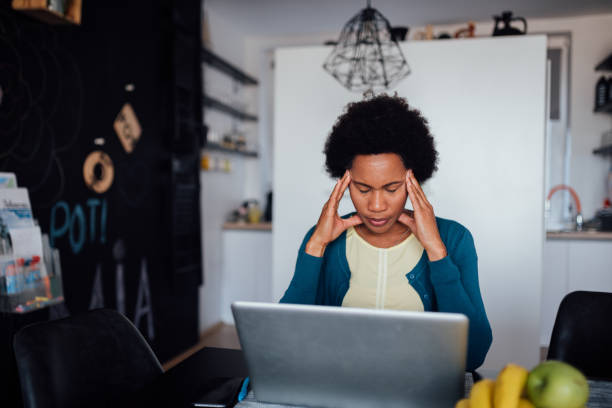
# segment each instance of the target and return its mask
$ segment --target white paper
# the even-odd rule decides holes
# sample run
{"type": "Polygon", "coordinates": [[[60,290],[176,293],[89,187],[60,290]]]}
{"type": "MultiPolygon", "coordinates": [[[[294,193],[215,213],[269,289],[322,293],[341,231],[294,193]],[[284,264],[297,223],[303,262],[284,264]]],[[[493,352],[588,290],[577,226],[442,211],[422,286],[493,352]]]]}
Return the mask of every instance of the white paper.
{"type": "Polygon", "coordinates": [[[37,255],[42,258],[43,254],[41,232],[40,227],[36,226],[35,227],[14,229],[9,229],[9,234],[11,239],[14,256],[28,258],[37,255]]]}

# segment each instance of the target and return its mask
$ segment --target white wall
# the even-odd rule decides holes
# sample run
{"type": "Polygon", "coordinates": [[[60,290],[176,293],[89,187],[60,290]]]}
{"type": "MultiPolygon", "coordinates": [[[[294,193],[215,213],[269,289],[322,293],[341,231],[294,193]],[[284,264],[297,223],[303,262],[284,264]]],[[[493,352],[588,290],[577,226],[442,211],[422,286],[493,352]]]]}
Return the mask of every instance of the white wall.
{"type": "MultiPolygon", "coordinates": [[[[223,249],[222,225],[231,210],[238,207],[245,198],[245,181],[246,163],[252,159],[227,154],[211,153],[215,156],[229,159],[232,164],[232,173],[210,172],[202,172],[200,176],[201,191],[202,248],[203,254],[204,284],[200,287],[199,306],[199,327],[201,332],[222,319],[223,266],[224,262],[223,249]]],[[[240,32],[238,27],[224,20],[205,7],[204,11],[210,37],[210,49],[234,65],[241,67],[244,63],[244,33],[240,32]]],[[[232,80],[219,72],[203,65],[204,86],[207,92],[221,99],[232,98],[232,80]]],[[[205,109],[204,113],[205,123],[221,132],[231,129],[232,119],[213,110],[205,109]]]]}
{"type": "MultiPolygon", "coordinates": [[[[458,220],[473,232],[479,257],[481,289],[495,338],[484,367],[497,368],[511,360],[531,367],[539,358],[539,317],[541,285],[542,247],[544,239],[543,210],[546,40],[544,36],[513,38],[404,43],[402,48],[412,67],[412,73],[395,89],[428,118],[440,155],[439,172],[423,187],[439,216],[458,220]]],[[[345,90],[320,67],[331,48],[318,46],[279,49],[276,54],[274,153],[275,225],[273,239],[273,295],[278,300],[287,287],[293,272],[298,247],[306,230],[316,222],[322,206],[331,191],[334,183],[324,174],[322,148],[329,130],[345,104],[361,97],[345,90]]],[[[340,211],[350,211],[350,200],[346,198],[340,211]]]]}

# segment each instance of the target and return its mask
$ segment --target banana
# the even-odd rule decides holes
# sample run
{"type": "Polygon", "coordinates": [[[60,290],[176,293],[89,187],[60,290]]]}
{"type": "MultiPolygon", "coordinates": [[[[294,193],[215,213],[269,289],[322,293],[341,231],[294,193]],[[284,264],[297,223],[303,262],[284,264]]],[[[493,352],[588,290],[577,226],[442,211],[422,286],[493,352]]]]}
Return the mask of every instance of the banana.
{"type": "Polygon", "coordinates": [[[496,379],[493,400],[494,404],[493,405],[494,408],[517,408],[528,376],[528,371],[524,368],[518,365],[510,363],[503,368],[496,379]]]}
{"type": "Polygon", "coordinates": [[[535,405],[530,401],[526,399],[521,398],[519,401],[518,406],[518,408],[535,408],[535,405]]]}
{"type": "Polygon", "coordinates": [[[493,393],[495,385],[494,381],[490,379],[483,379],[474,384],[471,390],[469,400],[469,404],[470,408],[492,408],[493,397],[493,393]]]}
{"type": "Polygon", "coordinates": [[[455,404],[455,408],[470,408],[469,401],[468,399],[462,399],[456,402],[458,403],[455,404]]]}

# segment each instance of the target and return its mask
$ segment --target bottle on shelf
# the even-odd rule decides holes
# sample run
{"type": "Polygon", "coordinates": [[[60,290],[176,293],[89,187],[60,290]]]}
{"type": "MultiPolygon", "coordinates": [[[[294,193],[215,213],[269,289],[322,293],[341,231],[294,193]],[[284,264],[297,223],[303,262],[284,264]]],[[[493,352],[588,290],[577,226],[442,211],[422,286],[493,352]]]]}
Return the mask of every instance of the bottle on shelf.
{"type": "Polygon", "coordinates": [[[604,76],[601,76],[599,80],[597,81],[595,89],[595,110],[597,110],[603,106],[608,102],[609,83],[604,76]]]}

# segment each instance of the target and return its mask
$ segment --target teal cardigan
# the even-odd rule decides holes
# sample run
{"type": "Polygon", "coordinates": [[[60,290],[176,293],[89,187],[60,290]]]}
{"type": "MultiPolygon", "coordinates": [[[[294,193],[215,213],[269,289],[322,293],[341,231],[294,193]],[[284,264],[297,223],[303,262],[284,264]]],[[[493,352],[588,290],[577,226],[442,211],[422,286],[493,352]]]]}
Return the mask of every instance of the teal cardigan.
{"type": "MultiPolygon", "coordinates": [[[[406,278],[419,295],[426,311],[461,313],[469,318],[469,331],[466,370],[471,371],[482,365],[492,341],[492,333],[480,292],[478,278],[477,256],[471,232],[456,221],[435,217],[441,238],[447,249],[448,256],[438,261],[430,262],[425,250],[416,266],[406,273],[406,278]]],[[[286,303],[340,306],[349,287],[349,281],[351,274],[346,256],[346,231],[328,245],[322,257],[311,256],[305,252],[305,247],[314,230],[314,226],[307,233],[299,250],[294,276],[280,303],[286,303]]]]}

